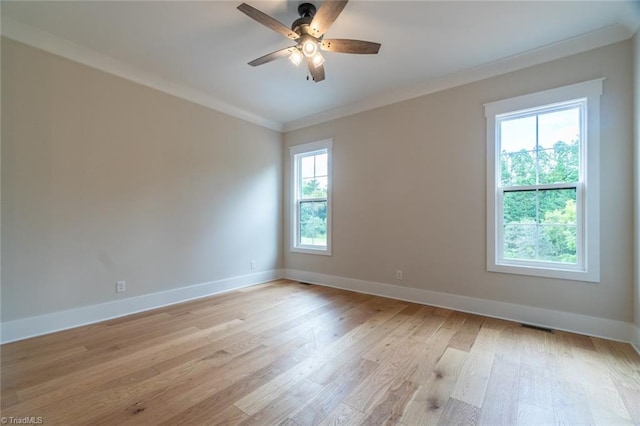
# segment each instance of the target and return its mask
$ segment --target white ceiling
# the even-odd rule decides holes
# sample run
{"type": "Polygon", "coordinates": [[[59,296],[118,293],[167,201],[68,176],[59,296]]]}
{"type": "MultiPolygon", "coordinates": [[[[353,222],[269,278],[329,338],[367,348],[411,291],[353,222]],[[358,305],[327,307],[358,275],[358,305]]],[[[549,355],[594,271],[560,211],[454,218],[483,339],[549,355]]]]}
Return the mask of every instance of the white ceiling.
{"type": "MultiPolygon", "coordinates": [[[[640,22],[640,3],[632,1],[351,1],[326,34],[326,38],[352,38],[379,42],[383,45],[378,55],[353,55],[325,53],[326,80],[319,83],[307,81],[304,67],[297,68],[284,58],[255,68],[247,65],[248,61],[292,44],[289,40],[254,21],[236,9],[242,0],[230,1],[120,1],[2,1],[2,33],[7,36],[199,102],[266,126],[284,130],[415,96],[449,86],[625,39],[634,33],[640,22]]],[[[303,1],[245,1],[289,26],[297,17],[297,5],[303,1]]]]}

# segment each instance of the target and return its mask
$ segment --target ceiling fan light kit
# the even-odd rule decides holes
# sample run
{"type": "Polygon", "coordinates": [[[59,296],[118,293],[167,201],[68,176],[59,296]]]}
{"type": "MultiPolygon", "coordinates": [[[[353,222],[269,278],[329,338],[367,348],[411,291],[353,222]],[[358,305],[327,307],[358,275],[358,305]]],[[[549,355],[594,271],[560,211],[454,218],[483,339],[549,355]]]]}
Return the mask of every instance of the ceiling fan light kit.
{"type": "Polygon", "coordinates": [[[337,18],[347,4],[348,0],[325,0],[318,10],[312,3],[303,3],[298,6],[299,18],[294,21],[290,29],[280,22],[247,4],[243,3],[236,8],[243,13],[265,26],[296,42],[295,46],[290,46],[268,54],[249,62],[250,66],[258,66],[287,55],[290,61],[298,67],[306,57],[309,72],[316,83],[325,80],[324,64],[325,59],[319,50],[332,52],[358,54],[377,54],[382,44],[368,41],[345,39],[324,39],[324,34],[337,18]]]}

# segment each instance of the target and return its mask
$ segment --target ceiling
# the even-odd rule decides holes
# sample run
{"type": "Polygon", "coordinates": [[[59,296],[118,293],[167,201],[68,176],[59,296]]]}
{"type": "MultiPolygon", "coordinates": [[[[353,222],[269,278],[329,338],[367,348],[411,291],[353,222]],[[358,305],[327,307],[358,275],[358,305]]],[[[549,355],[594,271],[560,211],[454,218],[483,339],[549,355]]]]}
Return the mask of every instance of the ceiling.
{"type": "MultiPolygon", "coordinates": [[[[326,80],[318,84],[306,79],[307,72],[304,66],[297,68],[285,58],[255,68],[246,64],[253,59],[292,44],[289,40],[254,21],[236,9],[242,0],[232,1],[61,1],[2,1],[2,33],[6,36],[198,102],[259,124],[279,130],[287,130],[411,97],[629,38],[640,25],[640,2],[634,1],[351,1],[326,34],[326,38],[350,38],[380,42],[382,47],[378,55],[325,54],[326,80]]],[[[298,1],[268,1],[244,0],[288,26],[297,18],[298,1]]]]}

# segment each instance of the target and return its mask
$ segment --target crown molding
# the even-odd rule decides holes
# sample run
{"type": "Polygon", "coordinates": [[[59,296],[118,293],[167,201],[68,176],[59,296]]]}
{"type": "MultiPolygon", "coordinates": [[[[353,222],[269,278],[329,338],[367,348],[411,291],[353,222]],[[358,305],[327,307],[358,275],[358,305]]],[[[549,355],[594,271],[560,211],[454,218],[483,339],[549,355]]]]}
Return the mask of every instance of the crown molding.
{"type": "Polygon", "coordinates": [[[2,16],[2,35],[8,38],[99,70],[206,107],[213,110],[280,132],[283,130],[283,124],[279,122],[249,112],[182,84],[170,81],[154,74],[133,67],[120,60],[85,47],[73,42],[17,21],[7,16],[2,16]]]}
{"type": "Polygon", "coordinates": [[[283,123],[257,115],[215,98],[210,95],[181,84],[170,81],[151,73],[137,69],[121,61],[7,17],[3,15],[1,32],[3,36],[82,64],[192,102],[222,113],[280,132],[288,132],[426,95],[447,89],[504,74],[618,42],[631,38],[635,33],[626,26],[619,24],[612,25],[588,33],[455,73],[365,99],[361,101],[283,123]]]}
{"type": "Polygon", "coordinates": [[[365,99],[365,100],[284,123],[283,131],[287,132],[303,128],[411,99],[511,72],[601,47],[631,38],[634,32],[624,25],[616,24],[584,34],[482,65],[430,80],[426,82],[406,87],[377,96],[365,99]]]}

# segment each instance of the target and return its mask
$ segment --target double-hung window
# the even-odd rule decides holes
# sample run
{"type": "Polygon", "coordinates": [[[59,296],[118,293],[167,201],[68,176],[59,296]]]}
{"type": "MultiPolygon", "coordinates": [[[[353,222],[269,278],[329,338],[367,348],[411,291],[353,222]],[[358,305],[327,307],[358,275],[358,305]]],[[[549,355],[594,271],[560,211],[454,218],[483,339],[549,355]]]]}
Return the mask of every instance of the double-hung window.
{"type": "Polygon", "coordinates": [[[491,103],[485,105],[487,124],[487,208],[487,267],[489,271],[598,282],[599,277],[599,98],[602,91],[602,80],[600,79],[491,103]]]}
{"type": "Polygon", "coordinates": [[[331,255],[331,162],[332,140],[324,140],[290,148],[291,157],[292,185],[291,191],[293,203],[292,210],[292,226],[291,233],[292,239],[291,250],[296,252],[331,255]]]}

